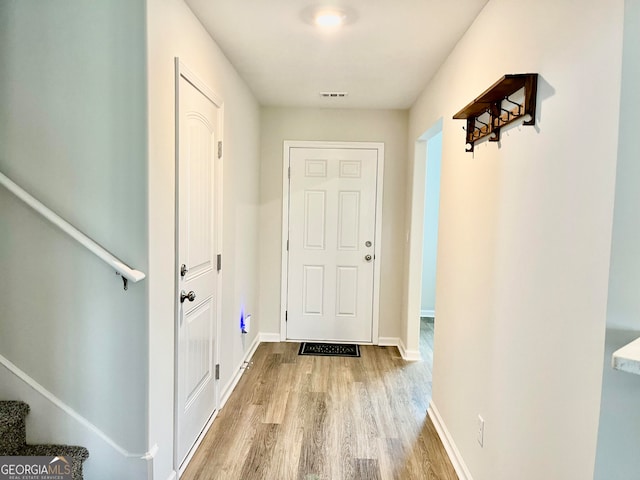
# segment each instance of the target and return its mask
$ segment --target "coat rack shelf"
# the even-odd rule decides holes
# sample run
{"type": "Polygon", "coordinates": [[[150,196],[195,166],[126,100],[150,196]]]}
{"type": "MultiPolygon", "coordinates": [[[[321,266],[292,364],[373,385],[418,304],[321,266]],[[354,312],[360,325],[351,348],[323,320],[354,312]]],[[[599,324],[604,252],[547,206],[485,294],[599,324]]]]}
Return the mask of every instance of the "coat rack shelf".
{"type": "Polygon", "coordinates": [[[453,116],[454,119],[466,119],[466,152],[473,152],[475,143],[484,138],[489,137],[489,141],[496,142],[500,140],[500,129],[524,117],[523,125],[535,125],[537,85],[538,74],[509,74],[505,75],[474,100],[453,116]],[[524,87],[524,98],[520,103],[509,98],[524,87]]]}

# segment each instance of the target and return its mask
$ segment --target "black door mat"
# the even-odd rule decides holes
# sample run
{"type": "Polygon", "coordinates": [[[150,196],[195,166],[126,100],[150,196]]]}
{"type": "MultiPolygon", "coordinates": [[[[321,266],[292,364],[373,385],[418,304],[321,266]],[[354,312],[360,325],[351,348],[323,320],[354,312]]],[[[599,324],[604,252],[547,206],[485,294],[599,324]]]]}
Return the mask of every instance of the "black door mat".
{"type": "Polygon", "coordinates": [[[315,343],[305,342],[300,344],[300,348],[298,354],[303,355],[330,356],[353,357],[360,357],[360,352],[359,345],[355,344],[343,344],[321,343],[315,343]]]}

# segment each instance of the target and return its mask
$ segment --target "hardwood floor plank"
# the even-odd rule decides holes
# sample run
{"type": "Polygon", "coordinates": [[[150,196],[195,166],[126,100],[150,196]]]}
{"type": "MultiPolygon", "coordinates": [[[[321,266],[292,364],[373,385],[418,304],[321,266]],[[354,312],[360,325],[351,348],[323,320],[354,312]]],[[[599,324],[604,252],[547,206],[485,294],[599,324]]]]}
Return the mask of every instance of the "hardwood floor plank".
{"type": "Polygon", "coordinates": [[[273,450],[273,454],[265,479],[296,479],[299,465],[299,455],[293,453],[298,453],[298,446],[302,444],[303,439],[304,427],[298,418],[300,395],[290,395],[283,422],[281,425],[281,434],[278,442],[273,450]]]}
{"type": "Polygon", "coordinates": [[[354,472],[353,480],[381,480],[380,472],[378,464],[378,460],[374,459],[355,459],[354,463],[355,467],[354,472]]]}
{"type": "Polygon", "coordinates": [[[302,442],[300,448],[298,470],[298,480],[304,480],[315,477],[319,479],[329,478],[326,474],[327,445],[325,441],[327,413],[326,394],[315,392],[305,394],[306,399],[302,401],[303,409],[303,414],[305,418],[302,442]]]}
{"type": "Polygon", "coordinates": [[[431,392],[431,373],[429,356],[432,351],[433,323],[422,322],[421,349],[425,362],[404,362],[394,347],[361,346],[361,358],[298,356],[299,343],[275,343],[261,344],[225,407],[219,414],[182,477],[186,480],[455,480],[457,477],[426,411],[431,392]]]}
{"type": "Polygon", "coordinates": [[[430,459],[433,470],[435,474],[434,478],[445,480],[458,480],[457,475],[451,469],[446,468],[450,461],[439,440],[437,432],[430,418],[427,417],[423,430],[419,438],[425,448],[423,455],[430,459]]]}
{"type": "Polygon", "coordinates": [[[258,381],[254,382],[254,386],[250,400],[250,404],[261,405],[269,403],[273,388],[273,382],[277,375],[277,373],[281,364],[281,355],[277,353],[270,353],[265,360],[260,366],[262,373],[258,381]]]}
{"type": "Polygon", "coordinates": [[[284,421],[286,410],[288,404],[290,391],[295,379],[295,365],[290,363],[280,363],[275,378],[275,382],[278,387],[270,390],[271,397],[266,406],[264,423],[273,423],[280,424],[284,421]]]}
{"type": "Polygon", "coordinates": [[[273,451],[278,439],[279,431],[279,425],[265,423],[258,426],[245,460],[239,478],[248,479],[252,479],[265,478],[265,473],[268,469],[272,456],[273,451]]]}
{"type": "Polygon", "coordinates": [[[235,425],[235,430],[238,434],[230,438],[220,434],[223,422],[217,423],[217,419],[190,463],[182,478],[192,478],[196,480],[214,480],[230,478],[240,478],[238,469],[238,465],[242,466],[242,462],[237,461],[232,463],[227,461],[227,457],[240,458],[245,458],[248,453],[257,426],[262,415],[262,406],[252,406],[242,412],[242,415],[236,415],[240,419],[235,425]]]}
{"type": "Polygon", "coordinates": [[[399,439],[388,439],[380,441],[380,459],[381,475],[384,480],[405,480],[401,475],[401,470],[405,468],[406,462],[406,449],[403,441],[399,439]]]}
{"type": "Polygon", "coordinates": [[[359,430],[360,420],[357,409],[357,404],[356,399],[358,383],[350,384],[340,412],[336,414],[336,423],[340,424],[340,438],[337,443],[340,447],[340,478],[348,478],[354,475],[354,465],[353,461],[357,456],[361,455],[364,449],[362,438],[362,434],[359,430]]]}

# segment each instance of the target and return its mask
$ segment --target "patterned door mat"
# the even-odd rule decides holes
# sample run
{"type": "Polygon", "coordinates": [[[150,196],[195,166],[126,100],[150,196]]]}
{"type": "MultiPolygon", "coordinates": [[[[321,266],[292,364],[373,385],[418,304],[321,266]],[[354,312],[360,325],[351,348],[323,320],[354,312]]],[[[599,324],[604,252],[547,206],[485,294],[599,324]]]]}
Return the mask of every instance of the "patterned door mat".
{"type": "Polygon", "coordinates": [[[303,355],[330,356],[353,357],[360,357],[360,352],[359,345],[355,344],[342,344],[320,343],[315,343],[305,342],[300,344],[300,348],[298,354],[303,355]]]}

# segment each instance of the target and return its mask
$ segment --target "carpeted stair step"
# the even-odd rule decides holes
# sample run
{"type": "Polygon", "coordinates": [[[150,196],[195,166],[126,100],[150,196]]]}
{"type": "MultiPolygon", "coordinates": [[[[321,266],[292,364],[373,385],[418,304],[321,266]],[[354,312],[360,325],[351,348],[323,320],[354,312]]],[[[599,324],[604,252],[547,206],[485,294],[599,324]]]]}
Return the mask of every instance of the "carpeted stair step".
{"type": "Polygon", "coordinates": [[[86,448],[77,446],[61,445],[25,445],[18,454],[22,456],[37,456],[60,457],[64,457],[71,467],[72,477],[73,480],[83,480],[82,466],[84,461],[89,457],[89,453],[86,448]]]}
{"type": "Polygon", "coordinates": [[[26,417],[30,410],[29,404],[19,401],[0,401],[0,456],[32,456],[65,457],[62,461],[70,465],[73,480],[83,480],[82,467],[83,462],[89,457],[89,452],[85,447],[62,445],[30,445],[26,443],[26,417]]]}
{"type": "Polygon", "coordinates": [[[25,419],[30,409],[26,403],[19,401],[0,401],[0,456],[9,456],[18,455],[21,449],[25,448],[26,442],[26,426],[25,419]]]}

